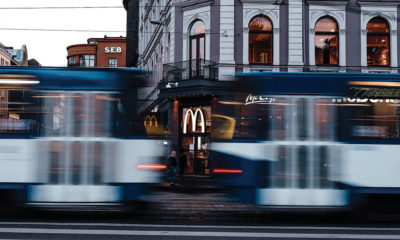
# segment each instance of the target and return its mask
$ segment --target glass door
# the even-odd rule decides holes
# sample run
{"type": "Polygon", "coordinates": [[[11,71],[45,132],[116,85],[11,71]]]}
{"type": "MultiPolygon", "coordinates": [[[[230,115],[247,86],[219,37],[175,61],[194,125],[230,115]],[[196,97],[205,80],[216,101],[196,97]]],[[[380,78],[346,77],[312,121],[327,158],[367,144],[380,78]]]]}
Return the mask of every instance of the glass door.
{"type": "Polygon", "coordinates": [[[206,174],[210,174],[209,153],[209,137],[206,135],[190,134],[190,136],[183,136],[182,149],[183,153],[187,155],[187,161],[188,165],[184,173],[191,174],[197,174],[201,175],[206,174]]]}

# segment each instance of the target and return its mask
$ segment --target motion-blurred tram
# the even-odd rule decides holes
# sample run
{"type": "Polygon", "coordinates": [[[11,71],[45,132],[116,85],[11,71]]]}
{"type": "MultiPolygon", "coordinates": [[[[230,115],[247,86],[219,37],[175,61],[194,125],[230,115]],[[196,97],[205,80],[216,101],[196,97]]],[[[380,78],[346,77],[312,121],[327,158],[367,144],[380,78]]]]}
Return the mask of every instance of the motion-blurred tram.
{"type": "Polygon", "coordinates": [[[214,174],[218,184],[231,188],[235,199],[239,201],[275,208],[328,208],[333,209],[363,206],[367,204],[397,204],[400,194],[400,100],[400,74],[316,73],[243,73],[238,75],[231,92],[220,98],[213,116],[212,153],[214,174]]]}
{"type": "Polygon", "coordinates": [[[2,200],[16,201],[33,204],[70,203],[113,203],[129,201],[143,200],[147,193],[149,184],[159,182],[159,172],[166,167],[159,164],[163,144],[158,139],[149,139],[143,126],[143,121],[138,118],[138,92],[147,85],[146,71],[138,69],[110,69],[1,67],[0,72],[0,191],[2,200]]]}

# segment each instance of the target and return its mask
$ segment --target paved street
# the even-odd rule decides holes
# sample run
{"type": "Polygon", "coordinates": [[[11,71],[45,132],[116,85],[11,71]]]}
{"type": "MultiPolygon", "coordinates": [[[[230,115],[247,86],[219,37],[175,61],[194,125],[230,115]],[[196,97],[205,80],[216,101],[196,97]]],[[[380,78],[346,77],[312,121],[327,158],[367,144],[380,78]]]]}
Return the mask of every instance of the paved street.
{"type": "Polygon", "coordinates": [[[370,218],[363,216],[357,216],[351,213],[302,213],[265,211],[246,205],[224,202],[224,195],[218,191],[198,194],[178,192],[174,190],[165,190],[157,193],[152,197],[150,207],[145,211],[135,212],[125,212],[123,207],[98,205],[89,207],[73,208],[66,206],[60,206],[51,210],[29,211],[22,216],[6,217],[0,217],[0,239],[232,239],[252,239],[256,238],[273,239],[400,239],[400,225],[398,224],[400,217],[391,215],[381,216],[377,218],[370,218]]]}
{"type": "Polygon", "coordinates": [[[394,227],[370,226],[339,226],[333,225],[329,226],[311,225],[294,225],[290,226],[284,225],[208,225],[194,224],[190,221],[186,224],[152,224],[148,224],[92,222],[52,222],[32,221],[26,222],[23,221],[19,222],[0,222],[0,238],[3,239],[134,239],[228,239],[232,238],[245,239],[261,238],[278,239],[383,239],[400,239],[400,228],[394,227]]]}

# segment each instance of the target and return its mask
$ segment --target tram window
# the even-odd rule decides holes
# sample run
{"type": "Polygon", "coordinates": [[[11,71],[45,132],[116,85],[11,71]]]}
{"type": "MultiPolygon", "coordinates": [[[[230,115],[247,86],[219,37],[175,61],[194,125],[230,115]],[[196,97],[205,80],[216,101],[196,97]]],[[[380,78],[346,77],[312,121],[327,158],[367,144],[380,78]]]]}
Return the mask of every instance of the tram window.
{"type": "Polygon", "coordinates": [[[335,137],[334,132],[333,130],[335,126],[334,125],[337,121],[336,117],[334,113],[334,109],[335,105],[329,104],[331,100],[329,99],[319,99],[316,101],[314,113],[315,117],[315,122],[316,138],[319,140],[333,140],[335,137]]]}
{"type": "MultiPolygon", "coordinates": [[[[281,99],[276,99],[274,103],[269,106],[269,114],[268,118],[271,125],[270,130],[271,135],[270,136],[272,140],[284,140],[288,138],[289,136],[289,120],[288,111],[287,109],[290,105],[287,99],[279,98],[281,99]]],[[[289,114],[293,114],[292,112],[289,114]]]]}
{"type": "Polygon", "coordinates": [[[84,134],[84,120],[86,112],[85,111],[84,98],[82,94],[76,94],[73,100],[74,100],[73,123],[74,121],[74,135],[77,136],[83,136],[84,134]]]}
{"type": "MultiPolygon", "coordinates": [[[[237,101],[229,100],[220,100],[218,107],[218,115],[214,115],[213,126],[212,124],[213,132],[212,137],[219,139],[226,139],[233,135],[234,138],[251,139],[266,140],[268,137],[268,110],[269,106],[265,104],[250,104],[246,105],[237,101]]],[[[246,99],[246,96],[240,96],[235,99],[246,99]]]]}
{"type": "Polygon", "coordinates": [[[307,154],[308,156],[307,150],[305,146],[300,146],[298,150],[298,165],[297,163],[298,169],[297,175],[298,177],[298,187],[301,188],[306,188],[307,180],[307,166],[308,168],[307,161],[307,154]]]}
{"type": "Polygon", "coordinates": [[[320,180],[319,185],[320,188],[328,188],[330,187],[330,183],[328,177],[329,172],[329,168],[331,167],[330,163],[328,159],[328,151],[326,146],[323,146],[319,147],[319,162],[318,175],[320,180]]]}
{"type": "Polygon", "coordinates": [[[81,142],[74,142],[73,145],[73,157],[72,162],[73,160],[72,173],[72,184],[77,185],[81,183],[81,175],[82,159],[81,142]]]}
{"type": "Polygon", "coordinates": [[[93,183],[96,184],[101,184],[102,180],[102,164],[103,166],[102,159],[102,147],[100,142],[95,142],[93,148],[94,148],[94,152],[92,165],[93,169],[93,183]]]}
{"type": "Polygon", "coordinates": [[[50,160],[51,158],[50,165],[50,177],[49,179],[51,184],[55,184],[60,183],[61,179],[64,179],[64,174],[62,163],[62,157],[64,150],[64,144],[60,142],[51,142],[50,145],[50,160]]]}
{"type": "Polygon", "coordinates": [[[350,126],[351,137],[358,139],[375,139],[396,140],[400,140],[400,131],[399,127],[400,119],[400,114],[399,103],[395,100],[383,100],[371,103],[347,106],[347,113],[349,117],[346,124],[350,126]]]}
{"type": "Polygon", "coordinates": [[[307,110],[306,103],[307,105],[306,99],[302,98],[297,103],[297,110],[296,114],[298,126],[298,136],[299,140],[305,140],[307,137],[307,110]]]}
{"type": "Polygon", "coordinates": [[[266,106],[261,104],[255,104],[250,106],[248,105],[241,109],[240,113],[236,122],[237,124],[237,131],[235,134],[236,137],[241,138],[253,138],[263,140],[267,139],[268,133],[267,135],[268,131],[267,124],[268,126],[267,117],[268,110],[266,106]]]}
{"type": "Polygon", "coordinates": [[[114,123],[113,116],[117,108],[116,103],[120,99],[109,94],[101,94],[88,92],[80,93],[48,92],[39,96],[42,100],[42,136],[63,136],[92,137],[96,136],[101,137],[105,137],[113,135],[112,131],[114,123]]]}
{"type": "Polygon", "coordinates": [[[274,187],[280,188],[284,188],[285,186],[285,182],[288,175],[285,170],[286,169],[286,165],[289,155],[288,157],[289,152],[287,147],[285,146],[279,146],[278,151],[278,161],[274,163],[275,169],[275,185],[274,187]]]}
{"type": "Polygon", "coordinates": [[[27,90],[16,90],[2,89],[0,92],[1,103],[0,106],[0,133],[1,133],[0,137],[5,136],[11,134],[19,137],[36,136],[37,132],[37,119],[38,115],[35,111],[36,104],[35,103],[35,99],[32,99],[32,95],[31,91],[27,90]]]}

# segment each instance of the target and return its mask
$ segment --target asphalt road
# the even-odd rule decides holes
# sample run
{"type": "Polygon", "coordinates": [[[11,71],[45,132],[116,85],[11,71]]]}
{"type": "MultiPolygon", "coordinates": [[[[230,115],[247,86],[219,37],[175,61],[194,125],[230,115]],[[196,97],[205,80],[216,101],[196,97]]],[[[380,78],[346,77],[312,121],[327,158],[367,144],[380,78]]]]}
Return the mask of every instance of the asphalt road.
{"type": "Polygon", "coordinates": [[[124,221],[42,221],[38,220],[34,221],[4,221],[0,222],[0,239],[233,239],[253,239],[257,238],[272,239],[400,239],[400,228],[395,226],[384,226],[380,224],[359,225],[353,224],[349,225],[343,224],[328,224],[324,223],[316,224],[294,224],[290,223],[280,224],[248,224],[246,223],[233,225],[220,222],[217,224],[201,224],[189,219],[186,220],[186,224],[176,224],[171,219],[170,223],[159,223],[155,218],[153,223],[128,223],[124,221]]]}
{"type": "Polygon", "coordinates": [[[259,209],[249,206],[224,202],[222,197],[218,193],[190,194],[165,192],[154,196],[150,207],[139,211],[129,212],[121,206],[87,206],[73,207],[61,205],[57,207],[26,211],[16,216],[6,216],[0,217],[0,240],[5,239],[400,239],[400,216],[391,214],[382,215],[356,214],[352,212],[338,212],[330,213],[318,211],[314,212],[274,211],[259,209]]]}

